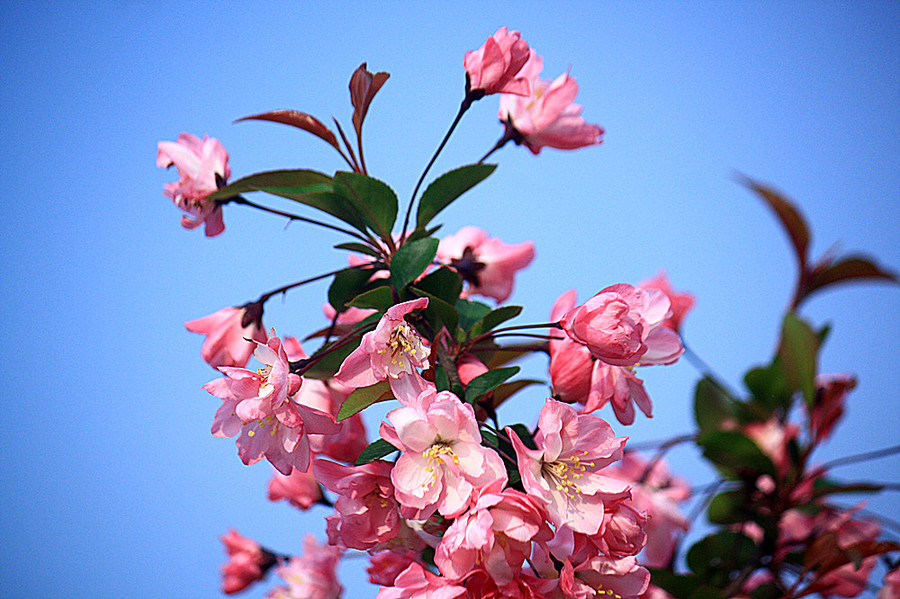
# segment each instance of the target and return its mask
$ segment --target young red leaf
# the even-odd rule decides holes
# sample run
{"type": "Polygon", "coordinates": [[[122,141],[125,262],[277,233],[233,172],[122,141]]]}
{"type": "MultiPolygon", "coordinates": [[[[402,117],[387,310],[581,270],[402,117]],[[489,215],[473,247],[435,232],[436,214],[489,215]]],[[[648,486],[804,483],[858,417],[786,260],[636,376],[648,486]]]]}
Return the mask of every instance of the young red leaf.
{"type": "Polygon", "coordinates": [[[803,217],[794,205],[775,190],[760,184],[749,178],[741,175],[738,180],[744,185],[759,195],[770,207],[775,213],[791,239],[802,272],[806,270],[808,246],[810,239],[809,229],[803,217]]]}
{"type": "Polygon", "coordinates": [[[848,282],[857,279],[880,279],[894,282],[898,282],[897,275],[882,268],[864,256],[848,256],[822,269],[814,269],[804,287],[804,292],[798,303],[813,293],[828,286],[843,282],[848,282]]]}
{"type": "Polygon", "coordinates": [[[361,128],[369,106],[375,95],[390,76],[388,72],[380,72],[373,74],[367,70],[367,63],[362,63],[352,75],[349,86],[351,97],[351,102],[354,108],[352,120],[358,137],[361,132],[361,128]]]}
{"type": "Polygon", "coordinates": [[[241,118],[235,122],[250,120],[261,120],[275,122],[285,124],[299,128],[313,134],[322,139],[340,151],[337,139],[334,133],[320,121],[311,115],[302,112],[291,110],[277,110],[241,118]]]}

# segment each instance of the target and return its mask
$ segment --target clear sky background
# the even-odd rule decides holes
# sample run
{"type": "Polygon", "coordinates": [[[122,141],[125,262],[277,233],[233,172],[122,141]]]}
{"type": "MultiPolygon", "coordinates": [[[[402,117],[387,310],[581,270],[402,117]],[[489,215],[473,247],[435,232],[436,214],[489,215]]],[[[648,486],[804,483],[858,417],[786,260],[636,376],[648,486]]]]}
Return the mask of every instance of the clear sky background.
{"type": "MultiPolygon", "coordinates": [[[[611,283],[640,281],[665,268],[677,289],[692,290],[698,302],[683,328],[687,341],[725,380],[738,387],[744,370],[769,360],[797,269],[785,236],[765,206],[733,180],[736,171],[774,185],[796,201],[812,226],[815,256],[832,247],[869,252],[891,269],[900,269],[900,4],[892,2],[695,3],[407,3],[137,2],[2,3],[0,24],[0,252],[3,432],[0,436],[0,594],[4,597],[217,597],[224,553],[217,537],[232,527],[281,552],[299,552],[307,530],[324,539],[324,507],[305,514],[266,499],[269,465],[242,466],[233,443],[208,434],[219,401],[199,388],[217,374],[199,359],[201,337],[184,331],[183,322],[255,298],[264,290],[343,266],[346,254],[331,249],[342,237],[231,205],[225,210],[226,233],[211,240],[179,226],[180,213],[160,192],[177,175],[155,167],[156,141],[174,140],[181,131],[217,136],[229,150],[234,177],[275,168],[312,168],[331,173],[344,165],[322,141],[285,126],[232,120],[272,109],[293,108],[350,126],[349,75],[362,62],[393,74],[368,111],[365,137],[369,170],[405,198],[455,114],[463,95],[463,57],[503,24],[515,29],[545,58],[545,78],[570,70],[578,81],[585,118],[608,130],[603,145],[572,152],[547,150],[535,158],[523,147],[508,146],[494,156],[501,166],[491,178],[444,212],[445,234],[474,223],[507,242],[536,241],[537,260],[519,276],[511,302],[527,306],[521,322],[544,322],[557,295],[576,287],[582,300],[611,283]]],[[[821,358],[822,370],[855,372],[860,380],[837,435],[815,456],[821,460],[900,444],[900,286],[875,284],[829,291],[809,301],[802,313],[815,324],[835,326],[821,358]]],[[[655,406],[655,418],[613,428],[638,443],[690,431],[694,369],[684,362],[642,371],[655,406]]],[[[492,96],[471,109],[433,170],[434,175],[477,160],[501,133],[492,96]]],[[[328,285],[321,283],[269,302],[264,322],[282,334],[302,336],[325,324],[320,309],[328,285]]],[[[838,469],[839,478],[898,482],[897,457],[838,469]]],[[[713,480],[690,448],[671,453],[672,467],[698,485],[713,480]]],[[[370,597],[361,560],[341,568],[348,597],[370,597]]],[[[537,388],[500,418],[534,420],[545,395],[537,388]]],[[[896,492],[870,497],[866,508],[896,519],[900,502],[896,492]]],[[[528,367],[529,375],[546,376],[540,358],[528,367]]]]}

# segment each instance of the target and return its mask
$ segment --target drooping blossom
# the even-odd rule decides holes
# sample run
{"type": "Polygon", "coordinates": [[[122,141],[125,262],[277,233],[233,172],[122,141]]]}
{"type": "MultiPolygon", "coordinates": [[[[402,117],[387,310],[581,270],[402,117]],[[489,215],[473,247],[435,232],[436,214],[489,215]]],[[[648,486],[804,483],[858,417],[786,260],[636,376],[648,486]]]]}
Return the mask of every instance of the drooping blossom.
{"type": "Polygon", "coordinates": [[[517,455],[518,467],[526,492],[541,500],[547,509],[553,525],[567,525],[574,531],[586,534],[596,534],[602,524],[604,513],[604,503],[628,497],[628,485],[604,475],[603,468],[620,459],[627,438],[616,438],[608,423],[596,416],[576,413],[568,404],[548,399],[541,411],[534,440],[537,449],[531,449],[524,444],[512,428],[506,428],[517,455]]]}
{"type": "Polygon", "coordinates": [[[403,551],[387,550],[380,551],[369,557],[370,565],[366,570],[370,583],[380,586],[392,586],[400,574],[413,563],[421,560],[421,553],[408,549],[403,551]]]}
{"type": "Polygon", "coordinates": [[[468,226],[461,229],[455,234],[441,240],[437,252],[437,260],[444,264],[452,266],[463,278],[467,284],[467,293],[491,297],[502,303],[511,295],[513,289],[515,273],[529,265],[535,256],[534,245],[531,241],[518,244],[507,244],[497,239],[489,237],[487,232],[476,227],[468,226]]]}
{"type": "Polygon", "coordinates": [[[388,380],[396,396],[401,399],[416,396],[426,386],[417,369],[426,368],[430,351],[419,335],[406,321],[404,317],[413,311],[427,307],[429,298],[419,298],[391,306],[380,320],[374,331],[365,334],[359,346],[343,362],[334,379],[347,387],[360,388],[373,385],[380,381],[388,380]]]}
{"type": "Polygon", "coordinates": [[[668,566],[673,554],[679,537],[689,529],[690,521],[680,512],[679,505],[690,498],[690,489],[688,483],[682,479],[671,474],[663,460],[647,461],[635,452],[626,450],[621,460],[607,469],[605,475],[627,482],[631,488],[631,497],[630,506],[636,510],[650,516],[641,529],[648,536],[640,561],[644,566],[664,568],[668,566]]]}
{"type": "Polygon", "coordinates": [[[465,588],[425,570],[419,563],[413,561],[396,579],[393,586],[386,586],[381,588],[376,595],[376,599],[452,599],[463,596],[466,592],[465,588]]]}
{"type": "Polygon", "coordinates": [[[229,594],[241,591],[254,582],[262,580],[265,574],[276,562],[276,557],[270,552],[264,549],[256,542],[239,534],[236,530],[231,529],[221,538],[230,560],[222,566],[222,589],[224,593],[229,594]]]}
{"type": "Polygon", "coordinates": [[[179,182],[165,184],[164,195],[170,197],[179,208],[188,214],[182,217],[181,223],[184,228],[193,229],[205,223],[205,235],[210,237],[220,234],[224,229],[221,206],[214,200],[206,199],[231,177],[227,151],[219,140],[205,136],[202,140],[193,134],[181,133],[176,142],[162,141],[158,143],[157,163],[158,167],[167,168],[175,164],[179,177],[179,182]]]}
{"type": "Polygon", "coordinates": [[[563,329],[572,339],[587,346],[593,356],[611,365],[620,366],[632,366],[639,362],[643,364],[668,364],[674,362],[684,351],[680,338],[674,331],[660,325],[668,318],[670,311],[670,302],[663,292],[653,289],[642,289],[626,284],[617,284],[605,288],[582,305],[571,309],[559,321],[563,329]]]}
{"type": "Polygon", "coordinates": [[[289,584],[273,588],[266,596],[266,599],[338,599],[344,590],[338,579],[336,569],[342,551],[338,548],[317,543],[313,535],[309,534],[305,537],[303,555],[291,557],[287,564],[279,567],[275,571],[289,584]]]}
{"type": "Polygon", "coordinates": [[[574,103],[578,90],[577,82],[567,72],[552,81],[541,79],[539,75],[543,67],[543,59],[532,51],[531,57],[520,73],[533,82],[531,93],[527,96],[506,94],[502,95],[500,100],[499,119],[513,130],[513,139],[518,143],[524,143],[533,154],[538,154],[544,146],[569,150],[601,143],[604,130],[596,124],[586,123],[581,115],[582,107],[574,103]]]}
{"type": "Polygon", "coordinates": [[[346,466],[318,458],[313,465],[316,478],[329,490],[338,495],[334,505],[338,518],[335,529],[344,547],[366,550],[392,539],[398,534],[401,524],[397,503],[394,497],[394,486],[391,480],[392,463],[381,460],[358,466],[346,466]]]}
{"type": "Polygon", "coordinates": [[[693,307],[695,303],[695,298],[691,293],[685,292],[678,292],[674,290],[665,272],[660,272],[656,277],[649,279],[638,284],[638,287],[645,289],[656,289],[663,292],[669,299],[671,306],[671,315],[663,321],[662,326],[678,331],[684,318],[693,307]]]}
{"type": "Polygon", "coordinates": [[[287,500],[298,509],[307,510],[323,499],[322,490],[311,469],[304,471],[295,468],[287,476],[275,470],[268,484],[268,497],[270,501],[287,500]]]}
{"type": "Polygon", "coordinates": [[[262,323],[262,304],[255,302],[238,307],[226,307],[204,317],[186,322],[185,327],[190,331],[206,335],[201,351],[202,359],[215,368],[222,366],[245,367],[256,347],[255,341],[266,343],[266,333],[262,323]]]}
{"type": "Polygon", "coordinates": [[[431,388],[425,390],[409,405],[391,411],[386,415],[391,424],[381,423],[381,436],[402,452],[391,472],[396,497],[401,506],[401,513],[405,518],[424,520],[436,512],[448,518],[456,517],[468,508],[475,489],[497,479],[506,480],[506,472],[498,453],[482,446],[479,428],[472,406],[462,402],[449,391],[437,392],[431,388]]]}
{"type": "Polygon", "coordinates": [[[505,27],[500,27],[494,35],[488,38],[484,45],[475,51],[467,51],[464,57],[464,64],[467,75],[468,85],[467,90],[483,90],[484,94],[503,93],[526,95],[531,94],[532,84],[530,79],[519,73],[529,59],[531,51],[527,43],[521,39],[520,31],[510,31],[505,27]]]}
{"type": "Polygon", "coordinates": [[[476,491],[471,508],[456,518],[444,534],[433,559],[443,575],[452,579],[460,579],[481,564],[500,587],[511,583],[521,570],[524,561],[531,555],[532,540],[547,541],[554,535],[546,522],[546,511],[539,500],[514,489],[504,489],[505,481],[501,479],[490,483],[476,491]]]}
{"type": "Polygon", "coordinates": [[[219,367],[226,377],[212,381],[203,387],[211,394],[223,400],[212,425],[212,434],[225,439],[240,433],[237,442],[240,457],[245,464],[252,464],[265,457],[283,474],[289,474],[294,467],[306,472],[310,461],[309,434],[327,434],[339,432],[339,426],[331,415],[296,402],[293,397],[301,386],[301,377],[291,373],[287,355],[280,339],[272,331],[266,344],[258,344],[254,356],[265,366],[254,372],[241,368],[219,367]]]}
{"type": "Polygon", "coordinates": [[[651,576],[647,569],[639,565],[635,557],[614,558],[598,555],[575,566],[570,559],[566,559],[560,574],[560,588],[565,599],[607,599],[611,597],[619,599],[636,599],[647,590],[651,576]]]}
{"type": "Polygon", "coordinates": [[[810,423],[810,429],[814,443],[819,443],[829,436],[833,428],[842,416],[844,411],[844,400],[847,394],[856,387],[857,382],[854,376],[847,374],[820,374],[815,378],[816,388],[816,397],[812,407],[803,401],[809,415],[810,423]]]}

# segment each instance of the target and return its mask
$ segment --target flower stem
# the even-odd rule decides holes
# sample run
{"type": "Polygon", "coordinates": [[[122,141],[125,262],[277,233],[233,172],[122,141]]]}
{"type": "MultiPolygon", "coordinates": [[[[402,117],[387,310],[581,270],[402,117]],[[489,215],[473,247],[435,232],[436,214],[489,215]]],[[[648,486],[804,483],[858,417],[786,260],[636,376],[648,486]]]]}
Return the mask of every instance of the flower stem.
{"type": "Polygon", "coordinates": [[[839,458],[826,463],[821,467],[824,469],[830,469],[839,466],[889,456],[900,452],[900,444],[887,448],[839,458]]]}
{"type": "Polygon", "coordinates": [[[285,292],[291,289],[327,278],[336,274],[348,268],[361,270],[374,268],[371,264],[364,264],[364,265],[342,268],[286,285],[262,294],[257,301],[259,303],[264,303],[274,296],[285,292]]]}
{"type": "Polygon", "coordinates": [[[305,217],[271,208],[258,204],[240,196],[236,196],[219,202],[220,204],[233,203],[244,205],[272,214],[286,218],[291,221],[295,220],[308,223],[343,233],[356,238],[370,245],[374,245],[372,240],[354,231],[305,217]]]}

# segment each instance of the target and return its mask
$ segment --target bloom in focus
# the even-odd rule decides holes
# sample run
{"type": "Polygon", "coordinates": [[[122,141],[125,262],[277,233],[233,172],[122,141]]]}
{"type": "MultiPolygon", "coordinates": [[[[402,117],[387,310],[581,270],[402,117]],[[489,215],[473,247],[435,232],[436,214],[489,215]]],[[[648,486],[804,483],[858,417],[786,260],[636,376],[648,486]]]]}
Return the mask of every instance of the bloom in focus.
{"type": "Polygon", "coordinates": [[[468,51],[464,58],[464,64],[471,90],[483,90],[485,95],[500,93],[527,95],[531,93],[531,80],[519,73],[530,57],[531,51],[527,43],[522,40],[518,31],[510,31],[505,27],[501,27],[493,36],[489,37],[483,46],[475,51],[468,51]]]}
{"type": "Polygon", "coordinates": [[[515,273],[529,265],[535,256],[534,244],[530,241],[517,244],[507,244],[497,239],[490,238],[486,232],[476,227],[469,226],[461,229],[455,234],[441,240],[437,252],[437,258],[440,262],[452,266],[468,284],[468,292],[494,298],[499,302],[505,301],[512,293],[515,273]]]}
{"type": "Polygon", "coordinates": [[[181,133],[176,142],[162,141],[158,143],[157,163],[158,167],[167,168],[175,164],[180,180],[165,185],[164,195],[170,197],[178,207],[187,213],[181,220],[182,227],[193,229],[205,223],[205,234],[210,237],[220,234],[224,229],[221,207],[216,201],[207,198],[228,180],[231,174],[228,162],[228,153],[219,140],[205,136],[202,140],[193,134],[181,133]]]}
{"type": "Polygon", "coordinates": [[[649,279],[638,284],[638,287],[645,289],[656,289],[663,292],[668,298],[670,302],[671,314],[661,325],[672,329],[676,331],[680,330],[681,322],[694,305],[695,299],[691,293],[685,292],[678,292],[674,290],[665,272],[660,272],[656,277],[649,279]]]}
{"type": "Polygon", "coordinates": [[[184,323],[185,327],[190,331],[208,336],[201,347],[202,359],[215,368],[222,366],[245,367],[256,346],[255,341],[266,343],[266,334],[262,322],[262,305],[258,303],[250,303],[240,307],[227,307],[207,316],[184,323]]]}
{"type": "Polygon", "coordinates": [[[559,149],[570,150],[601,143],[604,130],[596,124],[586,123],[581,115],[582,107],[574,103],[578,90],[577,82],[566,73],[551,81],[538,78],[543,66],[543,60],[533,52],[531,58],[520,72],[533,82],[533,88],[528,96],[504,94],[500,98],[499,119],[514,131],[516,142],[525,144],[533,154],[538,154],[543,147],[547,146],[559,149]]]}

